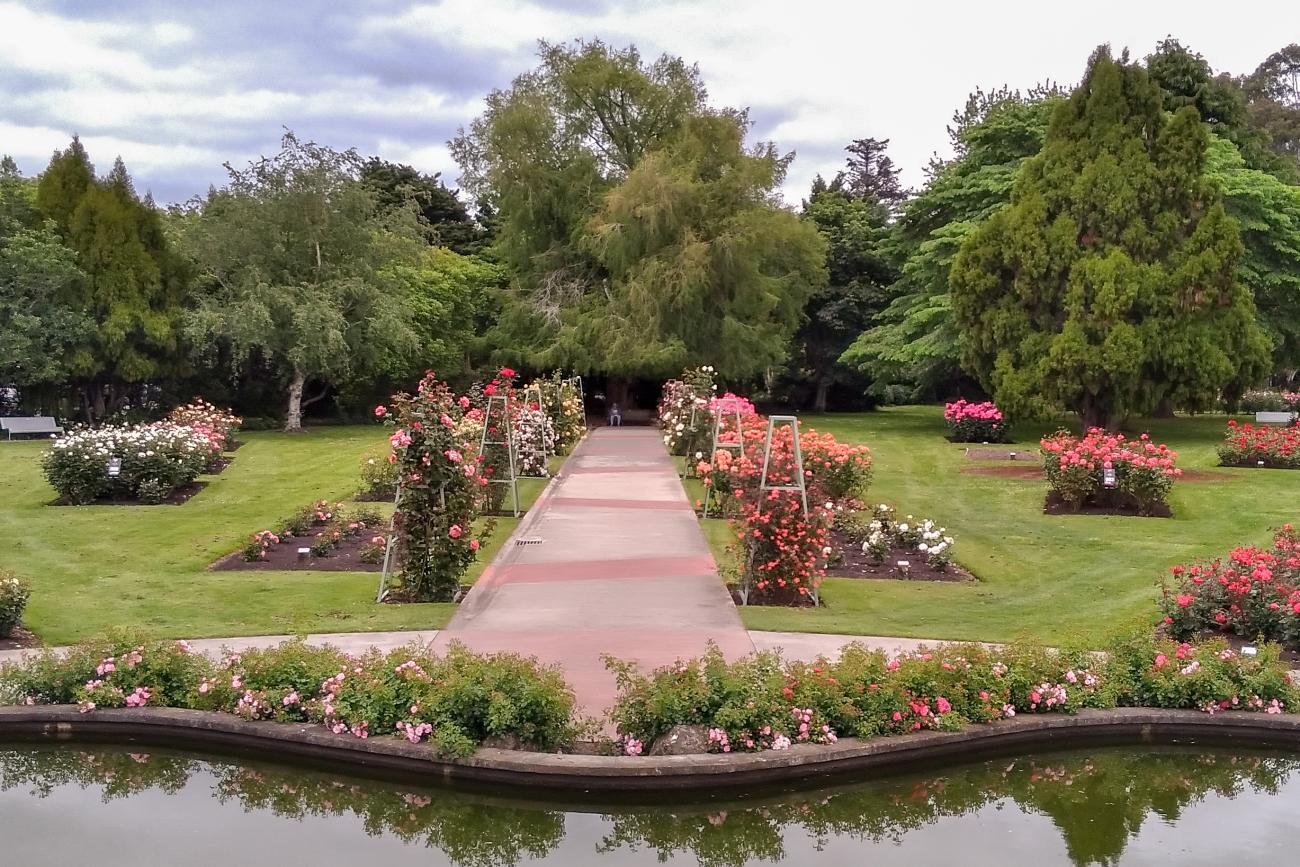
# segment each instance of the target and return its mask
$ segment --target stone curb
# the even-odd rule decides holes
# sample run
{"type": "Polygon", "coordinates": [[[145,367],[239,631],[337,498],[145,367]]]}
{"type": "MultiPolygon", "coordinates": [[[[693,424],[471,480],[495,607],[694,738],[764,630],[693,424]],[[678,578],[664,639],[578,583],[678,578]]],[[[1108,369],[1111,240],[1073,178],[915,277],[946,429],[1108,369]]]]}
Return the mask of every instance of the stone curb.
{"type": "Polygon", "coordinates": [[[574,755],[482,748],[465,760],[440,759],[428,746],[387,737],[360,740],[313,725],[247,721],[228,714],[168,708],[111,709],[82,714],[72,705],[0,707],[0,742],[89,742],[170,747],[307,764],[339,771],[418,784],[461,783],[565,794],[706,792],[778,784],[824,782],[830,778],[851,776],[860,779],[908,770],[1036,750],[1123,744],[1189,744],[1238,747],[1267,747],[1300,750],[1300,716],[1225,711],[1212,716],[1201,712],[1134,708],[1083,711],[1076,715],[1024,715],[986,725],[973,725],[957,732],[932,732],[868,740],[844,739],[833,745],[800,745],[784,751],[651,757],[574,755]]]}

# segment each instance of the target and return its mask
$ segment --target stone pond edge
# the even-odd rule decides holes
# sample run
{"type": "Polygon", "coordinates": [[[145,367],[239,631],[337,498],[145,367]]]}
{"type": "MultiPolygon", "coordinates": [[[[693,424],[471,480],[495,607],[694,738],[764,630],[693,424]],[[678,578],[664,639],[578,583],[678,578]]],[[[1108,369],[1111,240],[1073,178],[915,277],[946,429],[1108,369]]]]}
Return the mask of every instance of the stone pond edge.
{"type": "Polygon", "coordinates": [[[859,779],[1036,750],[1106,745],[1175,744],[1226,747],[1300,749],[1300,715],[1224,712],[1212,716],[1198,711],[1133,708],[1083,711],[1075,715],[1027,715],[953,732],[928,731],[869,740],[843,739],[832,745],[800,745],[784,751],[642,757],[560,754],[483,747],[466,759],[440,759],[429,746],[386,737],[360,739],[332,733],[320,726],[245,720],[228,714],[168,708],[114,709],[80,713],[74,705],[0,707],[0,743],[94,743],[175,748],[301,764],[340,772],[418,784],[459,783],[555,793],[631,792],[648,793],[701,792],[852,777],[859,779]]]}

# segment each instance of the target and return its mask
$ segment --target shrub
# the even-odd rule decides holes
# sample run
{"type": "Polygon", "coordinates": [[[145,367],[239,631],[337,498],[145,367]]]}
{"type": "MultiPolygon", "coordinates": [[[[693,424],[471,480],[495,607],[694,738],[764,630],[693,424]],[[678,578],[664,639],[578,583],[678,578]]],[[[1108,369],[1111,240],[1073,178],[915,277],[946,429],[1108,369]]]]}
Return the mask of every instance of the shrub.
{"type": "Polygon", "coordinates": [[[383,654],[375,650],[355,658],[328,647],[311,647],[296,639],[272,648],[229,655],[216,664],[179,641],[142,642],[120,637],[83,644],[62,655],[51,652],[0,668],[0,694],[10,693],[25,704],[78,704],[83,712],[109,707],[163,706],[225,712],[256,720],[322,723],[333,731],[364,738],[387,735],[418,742],[427,740],[443,754],[465,756],[487,738],[513,736],[540,749],[552,749],[566,744],[574,737],[573,696],[557,670],[511,654],[477,656],[456,645],[440,658],[415,645],[383,654]]]}
{"type": "Polygon", "coordinates": [[[1262,461],[1268,466],[1300,468],[1300,427],[1290,426],[1285,427],[1261,425],[1257,426],[1250,423],[1239,424],[1234,420],[1230,420],[1224,442],[1219,445],[1218,453],[1223,466],[1253,466],[1262,461]]]}
{"type": "Polygon", "coordinates": [[[0,569],[0,638],[8,638],[15,628],[21,624],[23,615],[30,596],[30,589],[27,584],[11,573],[0,569]]]}
{"type": "Polygon", "coordinates": [[[586,434],[586,413],[576,383],[562,376],[558,370],[549,376],[540,378],[530,384],[529,389],[537,388],[541,395],[541,408],[549,417],[555,438],[553,453],[568,454],[586,434]]]}
{"type": "Polygon", "coordinates": [[[1150,515],[1159,507],[1165,506],[1173,483],[1183,472],[1174,465],[1178,454],[1165,445],[1152,443],[1144,432],[1137,441],[1128,441],[1123,434],[1113,434],[1094,427],[1081,439],[1063,430],[1041,440],[1045,472],[1051,489],[1068,505],[1076,510],[1087,504],[1114,505],[1112,491],[1135,506],[1139,514],[1150,515]],[[1113,470],[1115,477],[1114,489],[1109,489],[1104,485],[1105,470],[1113,470]]]}
{"type": "Polygon", "coordinates": [[[166,423],[133,427],[109,427],[76,430],[55,439],[41,461],[46,480],[69,502],[82,504],[109,497],[161,500],[175,488],[193,481],[206,469],[218,448],[207,435],[192,428],[166,423]],[[121,461],[119,473],[115,478],[108,475],[108,463],[115,458],[121,461]]]}
{"type": "Polygon", "coordinates": [[[1291,392],[1273,389],[1259,389],[1247,391],[1243,394],[1239,402],[1240,411],[1249,413],[1262,412],[1296,411],[1300,410],[1300,392],[1291,392]]]}
{"type": "Polygon", "coordinates": [[[954,442],[980,442],[997,443],[1009,441],[1009,428],[1002,413],[993,402],[971,403],[962,398],[955,402],[945,404],[944,417],[947,428],[947,438],[954,442]]]}
{"type": "Polygon", "coordinates": [[[395,455],[390,449],[383,452],[372,452],[362,457],[360,468],[361,486],[359,495],[368,500],[379,501],[392,501],[396,494],[398,469],[395,455]]]}
{"type": "Polygon", "coordinates": [[[522,476],[549,477],[548,456],[556,453],[556,433],[551,419],[547,413],[539,408],[521,405],[515,409],[515,427],[517,439],[518,474],[522,476]]]}
{"type": "Polygon", "coordinates": [[[176,408],[167,416],[167,422],[180,426],[189,427],[209,439],[218,453],[228,450],[234,445],[234,435],[244,421],[229,410],[222,410],[197,396],[191,403],[176,408]]]}
{"type": "Polygon", "coordinates": [[[946,644],[893,658],[856,644],[847,646],[836,661],[786,662],[768,651],[729,664],[715,646],[702,658],[678,662],[645,675],[626,662],[606,660],[616,676],[619,691],[611,716],[630,755],[677,725],[707,726],[713,752],[780,750],[801,742],[832,743],[844,735],[863,738],[933,729],[948,730],[1028,713],[1073,713],[1080,709],[1125,706],[1198,709],[1213,713],[1226,708],[1277,713],[1295,706],[1296,695],[1276,646],[1264,647],[1256,658],[1233,653],[1222,641],[1196,645],[1143,637],[1117,642],[1101,654],[1012,645],[994,650],[977,645],[946,644]]]}
{"type": "Polygon", "coordinates": [[[1290,523],[1276,532],[1271,548],[1244,546],[1235,549],[1225,558],[1174,566],[1163,586],[1161,607],[1169,633],[1178,639],[1191,639],[1208,630],[1231,632],[1249,640],[1277,641],[1291,648],[1300,648],[1300,535],[1290,523]]]}
{"type": "Polygon", "coordinates": [[[925,558],[928,565],[939,571],[945,570],[952,561],[955,541],[945,528],[928,519],[917,519],[908,514],[902,522],[894,519],[894,509],[886,504],[879,504],[874,508],[872,519],[866,528],[866,534],[861,544],[863,553],[870,555],[878,565],[896,548],[919,554],[925,558]]]}
{"type": "Polygon", "coordinates": [[[713,419],[708,407],[717,393],[716,372],[712,366],[702,366],[684,371],[680,380],[669,380],[663,387],[658,410],[659,424],[664,433],[664,441],[671,455],[686,456],[711,445],[713,419]]]}

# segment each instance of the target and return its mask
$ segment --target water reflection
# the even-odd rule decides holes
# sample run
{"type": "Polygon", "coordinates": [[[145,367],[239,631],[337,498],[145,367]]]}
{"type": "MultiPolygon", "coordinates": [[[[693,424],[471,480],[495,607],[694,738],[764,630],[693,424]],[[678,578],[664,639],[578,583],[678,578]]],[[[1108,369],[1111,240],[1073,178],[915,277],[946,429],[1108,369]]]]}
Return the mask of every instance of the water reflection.
{"type": "Polygon", "coordinates": [[[205,845],[204,839],[240,841],[240,864],[343,863],[413,849],[430,849],[421,862],[483,867],[531,862],[619,865],[676,861],[722,867],[755,863],[882,864],[1134,864],[1286,861],[1289,818],[1300,801],[1300,762],[1291,756],[1112,749],[1012,759],[816,792],[693,807],[613,808],[594,813],[545,804],[522,804],[439,789],[406,788],[288,768],[153,752],[65,748],[0,748],[0,838],[14,863],[62,863],[63,854],[96,852],[96,864],[158,863],[229,864],[231,848],[205,845]],[[128,837],[135,826],[148,830],[155,859],[103,846],[109,825],[128,837]],[[1250,829],[1225,827],[1228,817],[1250,829]]]}

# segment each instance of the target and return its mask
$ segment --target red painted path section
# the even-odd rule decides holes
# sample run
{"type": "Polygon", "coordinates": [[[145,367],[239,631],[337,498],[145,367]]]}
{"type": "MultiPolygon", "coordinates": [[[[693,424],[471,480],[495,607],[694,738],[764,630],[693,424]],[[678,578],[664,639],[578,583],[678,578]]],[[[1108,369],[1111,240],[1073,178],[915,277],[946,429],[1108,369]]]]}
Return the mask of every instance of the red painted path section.
{"type": "Polygon", "coordinates": [[[458,609],[449,626],[436,637],[435,647],[458,641],[479,652],[513,651],[561,665],[584,713],[600,714],[612,705],[616,685],[601,659],[604,654],[636,662],[645,670],[704,652],[711,640],[729,657],[740,657],[755,649],[725,588],[669,455],[655,428],[599,428],[584,440],[458,609]]]}

